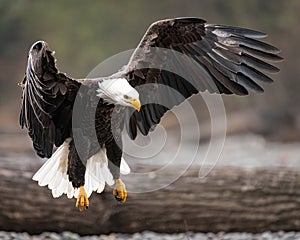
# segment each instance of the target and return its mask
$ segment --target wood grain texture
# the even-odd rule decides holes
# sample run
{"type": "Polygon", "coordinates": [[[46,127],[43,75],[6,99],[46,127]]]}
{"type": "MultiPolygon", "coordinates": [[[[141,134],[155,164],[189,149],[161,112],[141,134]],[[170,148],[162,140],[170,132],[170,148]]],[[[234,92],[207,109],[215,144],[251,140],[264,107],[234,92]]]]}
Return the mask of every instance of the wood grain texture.
{"type": "MultiPolygon", "coordinates": [[[[112,195],[112,189],[108,189],[102,194],[93,194],[90,200],[90,208],[82,214],[75,209],[75,199],[68,199],[64,197],[53,199],[50,192],[47,188],[38,186],[31,178],[34,172],[40,167],[40,163],[23,163],[13,162],[0,162],[0,194],[1,198],[0,211],[0,229],[8,231],[24,231],[35,234],[45,231],[70,231],[82,234],[97,234],[115,232],[125,232],[130,233],[138,231],[149,230],[159,232],[181,232],[190,231],[199,232],[238,231],[253,232],[287,230],[300,230],[300,173],[289,169],[256,169],[248,170],[237,168],[216,168],[204,179],[198,179],[198,169],[191,168],[180,178],[175,182],[167,187],[153,192],[135,194],[130,192],[127,202],[123,204],[116,202],[112,195]]],[[[142,180],[130,175],[125,180],[126,186],[149,185],[156,178],[142,180]]],[[[152,167],[138,166],[133,171],[147,171],[156,169],[152,167]]],[[[168,174],[173,175],[178,169],[172,169],[168,174]]]]}

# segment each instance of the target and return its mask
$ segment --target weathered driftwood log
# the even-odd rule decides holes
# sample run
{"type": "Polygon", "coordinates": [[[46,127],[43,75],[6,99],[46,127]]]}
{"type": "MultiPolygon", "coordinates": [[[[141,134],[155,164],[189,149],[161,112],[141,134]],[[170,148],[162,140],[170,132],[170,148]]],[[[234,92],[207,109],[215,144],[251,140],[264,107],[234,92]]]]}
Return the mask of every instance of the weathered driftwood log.
{"type": "MultiPolygon", "coordinates": [[[[300,173],[286,169],[250,170],[235,168],[216,168],[204,179],[198,179],[198,169],[190,169],[179,179],[167,187],[153,192],[143,193],[130,193],[127,202],[123,204],[117,203],[112,195],[111,188],[100,195],[95,193],[90,199],[91,208],[84,212],[79,212],[75,208],[75,199],[70,200],[65,197],[53,199],[49,190],[38,186],[36,182],[31,180],[32,175],[40,165],[36,163],[29,164],[0,162],[0,194],[1,198],[0,211],[0,230],[25,231],[32,233],[39,233],[43,231],[71,231],[83,234],[96,234],[114,232],[133,232],[147,230],[161,232],[210,231],[214,232],[221,231],[237,231],[258,232],[266,230],[276,231],[281,230],[300,230],[300,173]]],[[[128,176],[125,181],[128,186],[150,186],[155,180],[152,174],[150,178],[146,177],[142,179],[132,176],[128,176]]],[[[172,169],[167,173],[171,176],[177,174],[179,167],[172,169]]],[[[140,171],[149,170],[150,167],[138,167],[140,171]]]]}

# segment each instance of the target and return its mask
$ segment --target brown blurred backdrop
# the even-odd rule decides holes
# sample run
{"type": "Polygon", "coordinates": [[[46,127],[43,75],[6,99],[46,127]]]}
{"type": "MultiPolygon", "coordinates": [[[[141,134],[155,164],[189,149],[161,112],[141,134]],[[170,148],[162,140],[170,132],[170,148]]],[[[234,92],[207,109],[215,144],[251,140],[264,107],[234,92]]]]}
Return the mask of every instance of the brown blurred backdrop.
{"type": "MultiPolygon", "coordinates": [[[[20,106],[21,89],[16,84],[23,79],[27,58],[27,53],[32,43],[40,39],[47,41],[51,49],[55,50],[59,69],[72,77],[83,78],[100,62],[117,53],[125,50],[135,48],[147,28],[153,21],[164,18],[184,16],[194,16],[204,18],[209,22],[246,27],[266,32],[269,36],[266,41],[273,44],[282,49],[282,55],[286,60],[278,65],[282,71],[274,76],[275,84],[265,86],[265,93],[260,95],[253,94],[249,97],[224,97],[227,113],[248,113],[244,117],[255,115],[260,116],[266,125],[258,128],[262,134],[269,135],[271,130],[275,132],[280,129],[286,129],[284,136],[274,137],[275,140],[298,140],[300,129],[300,119],[298,103],[300,103],[300,82],[298,78],[300,62],[300,49],[298,45],[300,41],[299,26],[300,0],[254,0],[250,1],[230,0],[197,0],[185,1],[161,0],[143,1],[139,0],[125,1],[53,1],[49,2],[41,1],[2,1],[0,3],[0,108],[0,132],[19,132],[18,121],[18,114],[20,106]],[[268,127],[272,129],[263,131],[268,127]]],[[[200,105],[199,110],[201,116],[206,115],[201,113],[202,108],[200,105]]],[[[191,102],[198,101],[196,96],[191,102]]]]}

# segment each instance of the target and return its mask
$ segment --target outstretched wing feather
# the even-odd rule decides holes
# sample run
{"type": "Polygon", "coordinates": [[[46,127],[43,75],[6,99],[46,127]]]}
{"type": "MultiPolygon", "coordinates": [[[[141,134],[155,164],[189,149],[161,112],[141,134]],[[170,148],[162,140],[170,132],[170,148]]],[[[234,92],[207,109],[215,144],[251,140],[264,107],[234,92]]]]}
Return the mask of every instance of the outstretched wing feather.
{"type": "Polygon", "coordinates": [[[159,121],[166,111],[179,104],[185,99],[198,92],[207,90],[212,93],[247,95],[249,90],[262,93],[263,89],[257,82],[273,82],[263,71],[274,73],[280,70],[266,61],[279,61],[283,59],[278,55],[280,49],[258,40],[268,35],[257,31],[242,28],[210,24],[206,24],[205,20],[194,18],[178,18],[159,21],[150,26],[131,58],[125,70],[120,71],[120,75],[127,78],[130,83],[134,88],[148,83],[163,84],[180,93],[184,98],[175,97],[172,90],[156,90],[146,93],[138,89],[142,100],[145,94],[152,94],[152,99],[168,101],[167,108],[156,103],[147,104],[142,107],[140,112],[134,112],[129,117],[126,128],[129,135],[133,140],[137,135],[137,127],[143,135],[147,135],[159,121]],[[156,71],[152,71],[155,65],[156,71]],[[181,53],[183,56],[178,57],[181,53]]]}
{"type": "Polygon", "coordinates": [[[34,148],[39,156],[48,158],[51,157],[54,145],[60,146],[64,141],[70,135],[72,107],[75,95],[80,85],[80,83],[75,80],[71,79],[64,74],[59,73],[55,65],[55,60],[52,52],[47,49],[47,44],[42,41],[43,47],[40,52],[32,46],[31,51],[36,51],[34,55],[30,53],[25,77],[23,81],[24,86],[23,90],[20,117],[20,124],[22,128],[27,127],[30,138],[32,139],[34,148]]]}

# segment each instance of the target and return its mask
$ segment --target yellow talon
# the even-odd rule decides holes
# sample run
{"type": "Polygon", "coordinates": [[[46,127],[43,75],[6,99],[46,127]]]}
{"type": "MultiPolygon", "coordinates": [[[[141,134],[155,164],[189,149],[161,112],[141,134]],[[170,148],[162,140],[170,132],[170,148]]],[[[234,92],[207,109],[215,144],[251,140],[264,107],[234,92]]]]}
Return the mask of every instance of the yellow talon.
{"type": "Polygon", "coordinates": [[[88,208],[89,204],[88,196],[87,195],[85,191],[84,186],[80,186],[79,192],[76,203],[76,208],[79,208],[79,211],[83,211],[83,210],[88,208]]]}
{"type": "Polygon", "coordinates": [[[113,189],[113,194],[118,201],[125,202],[127,197],[127,192],[125,186],[125,185],[122,181],[121,179],[116,179],[116,185],[114,191],[113,189]]]}

